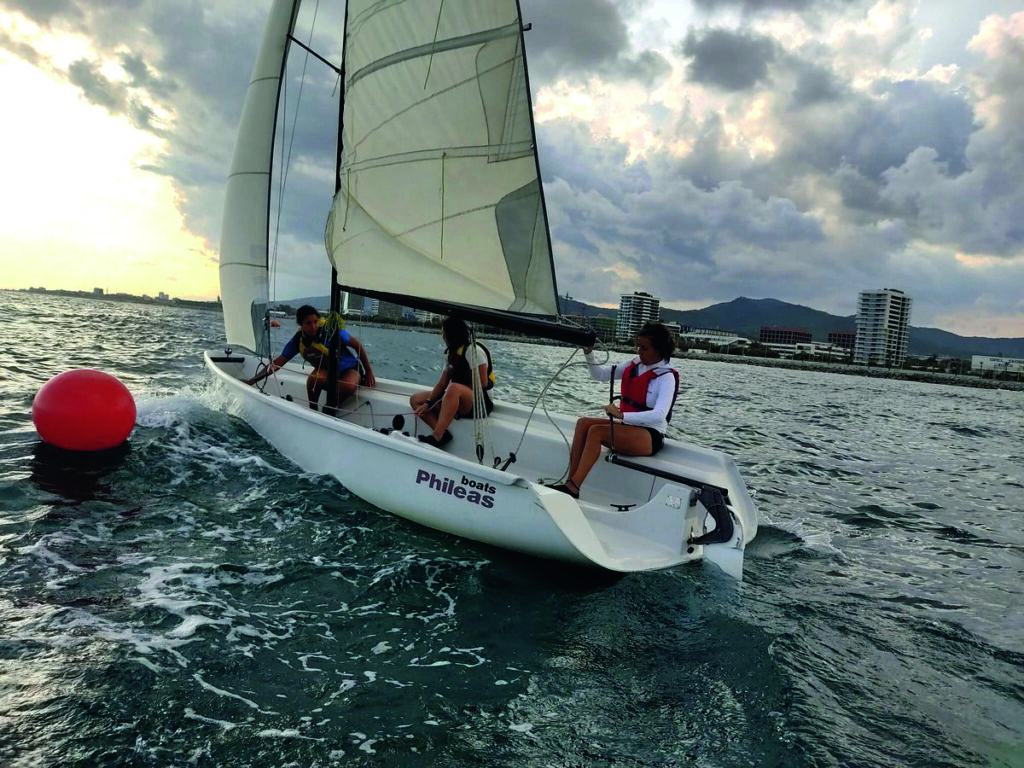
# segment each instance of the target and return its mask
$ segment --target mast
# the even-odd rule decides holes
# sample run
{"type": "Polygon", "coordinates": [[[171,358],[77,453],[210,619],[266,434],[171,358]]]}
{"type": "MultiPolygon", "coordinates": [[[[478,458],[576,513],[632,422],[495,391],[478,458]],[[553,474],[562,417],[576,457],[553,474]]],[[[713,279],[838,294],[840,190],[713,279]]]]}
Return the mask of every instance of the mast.
{"type": "MultiPolygon", "coordinates": [[[[339,79],[339,104],[337,128],[335,181],[335,197],[342,186],[341,171],[343,140],[343,123],[345,92],[345,51],[349,9],[346,1],[342,37],[342,62],[338,73],[339,79]]],[[[340,340],[338,332],[331,337],[328,359],[328,381],[324,413],[336,413],[338,381],[338,363],[340,340]]],[[[330,314],[341,316],[341,288],[338,281],[339,275],[336,267],[332,262],[330,285],[330,314]]]]}

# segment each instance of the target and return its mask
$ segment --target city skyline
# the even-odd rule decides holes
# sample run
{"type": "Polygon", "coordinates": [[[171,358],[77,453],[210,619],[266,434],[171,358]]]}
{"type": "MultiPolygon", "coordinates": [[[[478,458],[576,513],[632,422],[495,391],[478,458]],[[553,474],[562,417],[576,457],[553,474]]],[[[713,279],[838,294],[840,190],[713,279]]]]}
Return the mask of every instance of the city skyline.
{"type": "MultiPolygon", "coordinates": [[[[853,312],[849,286],[900,285],[915,297],[915,320],[967,336],[1024,337],[1024,236],[1013,212],[1024,209],[1024,148],[1018,116],[1024,111],[1024,13],[1010,0],[932,4],[882,0],[815,4],[777,0],[754,4],[740,0],[570,0],[557,4],[523,0],[543,180],[560,289],[592,305],[613,306],[621,293],[657,287],[665,308],[687,311],[740,296],[771,297],[844,315],[853,312]]],[[[108,6],[84,1],[0,0],[0,72],[20,110],[0,127],[10,156],[1,203],[9,214],[0,228],[0,287],[103,285],[107,290],[213,299],[220,294],[217,267],[221,205],[234,132],[267,4],[204,0],[182,6],[149,0],[108,6]]],[[[294,155],[273,258],[282,265],[274,298],[326,293],[328,273],[321,236],[331,190],[337,88],[332,75],[310,62],[300,115],[324,130],[288,134],[294,155]]],[[[337,61],[338,37],[325,7],[311,38],[315,48],[337,61]]],[[[300,14],[298,37],[309,36],[310,9],[300,14]]],[[[296,77],[308,62],[294,51],[290,71],[296,77]]],[[[291,132],[292,101],[282,123],[291,132]]]]}

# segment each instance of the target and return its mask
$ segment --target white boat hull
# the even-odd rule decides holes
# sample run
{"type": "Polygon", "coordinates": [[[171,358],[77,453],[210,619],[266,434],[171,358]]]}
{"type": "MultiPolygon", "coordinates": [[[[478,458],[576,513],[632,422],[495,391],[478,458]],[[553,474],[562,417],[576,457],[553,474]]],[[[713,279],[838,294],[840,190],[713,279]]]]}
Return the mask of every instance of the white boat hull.
{"type": "Polygon", "coordinates": [[[305,399],[305,372],[287,367],[254,387],[242,383],[256,371],[256,356],[236,353],[231,363],[216,352],[206,353],[206,363],[247,422],[284,455],[306,471],[333,476],[349,490],[374,505],[419,524],[476,541],[545,558],[627,572],[665,568],[705,557],[739,579],[744,546],[757,532],[757,513],[732,459],[726,454],[670,440],[656,457],[633,460],[650,468],[687,478],[690,484],[599,461],[591,472],[580,501],[541,485],[537,480],[558,476],[565,471],[574,418],[554,417],[555,425],[535,419],[522,437],[530,410],[498,402],[487,421],[489,446],[499,458],[506,457],[523,440],[515,461],[505,471],[476,460],[472,420],[458,421],[452,426],[453,441],[439,450],[416,440],[417,423],[409,414],[408,397],[421,387],[380,379],[375,389],[364,389],[343,404],[337,419],[310,409],[305,399]],[[700,545],[691,541],[716,526],[712,516],[698,499],[701,482],[726,490],[734,531],[728,542],[700,545]],[[405,414],[404,432],[390,429],[396,414],[405,414]]]}

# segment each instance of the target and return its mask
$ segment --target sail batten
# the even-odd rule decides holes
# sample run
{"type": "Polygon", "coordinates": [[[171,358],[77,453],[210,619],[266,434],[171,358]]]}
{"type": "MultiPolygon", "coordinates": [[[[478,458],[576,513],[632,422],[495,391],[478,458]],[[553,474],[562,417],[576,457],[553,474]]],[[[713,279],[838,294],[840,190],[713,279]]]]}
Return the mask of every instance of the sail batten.
{"type": "Polygon", "coordinates": [[[353,171],[359,171],[379,167],[428,160],[440,160],[442,156],[453,157],[473,157],[492,158],[496,155],[523,154],[530,153],[533,147],[532,142],[520,142],[514,145],[494,144],[460,147],[448,147],[418,150],[369,159],[354,163],[346,170],[353,171]]]}
{"type": "Polygon", "coordinates": [[[473,47],[489,41],[512,36],[520,34],[517,25],[509,25],[502,28],[484,31],[456,38],[433,42],[401,51],[395,53],[371,63],[351,75],[349,86],[381,69],[412,59],[428,57],[451,50],[473,47]]]}
{"type": "Polygon", "coordinates": [[[552,257],[537,163],[518,5],[514,0],[450,0],[431,9],[420,3],[381,3],[377,0],[350,0],[344,51],[346,74],[341,169],[344,181],[336,195],[325,233],[328,254],[342,282],[357,291],[413,296],[471,306],[547,316],[558,315],[552,257]]]}

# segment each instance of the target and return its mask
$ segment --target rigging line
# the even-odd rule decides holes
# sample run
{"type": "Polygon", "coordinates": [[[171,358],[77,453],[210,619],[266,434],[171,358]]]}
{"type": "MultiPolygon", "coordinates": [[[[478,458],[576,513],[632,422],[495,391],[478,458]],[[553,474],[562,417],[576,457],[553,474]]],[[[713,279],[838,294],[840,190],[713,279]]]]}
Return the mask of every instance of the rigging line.
{"type": "Polygon", "coordinates": [[[342,223],[342,232],[346,231],[348,222],[351,199],[351,169],[346,167],[345,176],[345,206],[344,215],[342,223]]]}
{"type": "MultiPolygon", "coordinates": [[[[280,239],[281,213],[283,209],[283,202],[295,137],[298,116],[311,50],[308,46],[303,46],[299,44],[306,52],[294,110],[294,116],[287,151],[282,159],[278,197],[278,208],[275,228],[273,254],[272,261],[274,266],[273,275],[274,294],[276,298],[276,281],[278,250],[280,239]]],[[[316,0],[307,40],[311,43],[314,32],[319,9],[320,0],[316,0]]],[[[282,85],[284,93],[285,105],[287,101],[287,74],[282,85]]]]}
{"type": "Polygon", "coordinates": [[[441,18],[443,11],[444,0],[441,0],[438,12],[433,39],[433,43],[430,54],[428,58],[428,64],[423,89],[426,90],[432,66],[432,62],[434,53],[434,46],[436,46],[441,18]]]}
{"type": "MultiPolygon", "coordinates": [[[[549,387],[561,374],[565,370],[571,365],[590,364],[588,363],[572,363],[578,349],[574,349],[569,357],[550,378],[539,394],[524,424],[522,432],[514,453],[518,455],[530,423],[538,405],[540,405],[546,417],[559,434],[566,446],[568,452],[571,448],[570,442],[548,410],[544,398],[549,387]]],[[[609,349],[598,339],[597,343],[605,350],[605,364],[610,357],[609,349]]],[[[568,470],[568,463],[566,468],[558,479],[560,481],[565,479],[565,475],[568,470]]]]}
{"type": "MultiPolygon", "coordinates": [[[[270,287],[271,297],[276,298],[277,294],[276,287],[278,249],[280,237],[281,215],[283,195],[283,181],[284,177],[283,166],[283,153],[274,153],[282,167],[278,174],[278,190],[277,209],[275,213],[275,222],[273,243],[268,266],[270,273],[270,287]]],[[[281,97],[285,105],[287,104],[287,77],[285,71],[281,97]]]]}
{"type": "Polygon", "coordinates": [[[443,152],[441,156],[441,175],[440,204],[441,208],[440,215],[440,223],[439,261],[443,261],[444,255],[444,233],[445,211],[445,189],[446,161],[447,153],[443,152]]]}
{"type": "MultiPolygon", "coordinates": [[[[467,365],[471,356],[474,363],[469,365],[472,386],[474,433],[477,461],[482,464],[488,448],[492,457],[496,454],[491,436],[485,397],[484,385],[480,377],[480,353],[484,351],[477,345],[475,327],[470,325],[470,338],[466,353],[467,365]]],[[[485,366],[488,359],[487,352],[483,353],[483,362],[485,366]]]]}
{"type": "MultiPolygon", "coordinates": [[[[514,453],[518,454],[520,450],[530,423],[538,405],[542,405],[543,398],[547,390],[551,385],[570,364],[575,356],[578,350],[575,348],[569,357],[549,379],[540,392],[524,424],[516,449],[514,453]]],[[[545,403],[543,409],[549,420],[558,432],[569,449],[570,446],[569,441],[548,412],[545,403]]]]}
{"type": "Polygon", "coordinates": [[[341,75],[341,69],[333,64],[307,45],[290,35],[289,34],[289,39],[297,45],[302,48],[318,60],[334,71],[337,75],[341,75]]]}

